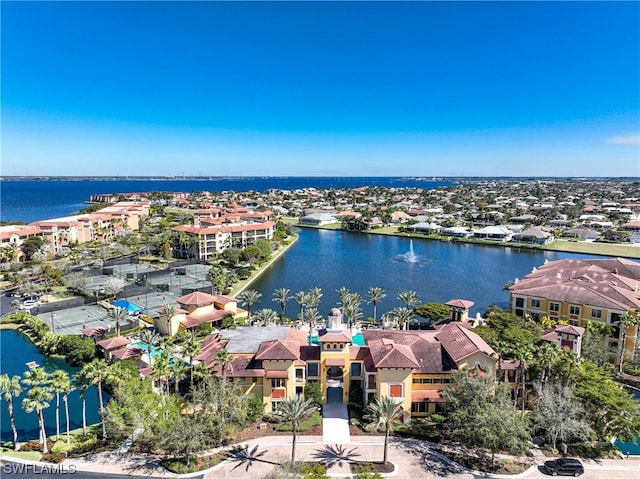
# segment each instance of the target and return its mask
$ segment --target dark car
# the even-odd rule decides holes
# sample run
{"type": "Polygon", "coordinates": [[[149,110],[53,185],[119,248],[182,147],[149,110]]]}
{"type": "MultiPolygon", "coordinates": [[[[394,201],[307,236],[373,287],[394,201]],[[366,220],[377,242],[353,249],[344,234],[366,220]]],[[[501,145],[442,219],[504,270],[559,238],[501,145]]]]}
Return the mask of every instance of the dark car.
{"type": "Polygon", "coordinates": [[[565,458],[561,458],[556,460],[546,461],[544,464],[544,468],[547,473],[553,476],[561,475],[578,477],[584,473],[583,465],[577,459],[565,458]]]}

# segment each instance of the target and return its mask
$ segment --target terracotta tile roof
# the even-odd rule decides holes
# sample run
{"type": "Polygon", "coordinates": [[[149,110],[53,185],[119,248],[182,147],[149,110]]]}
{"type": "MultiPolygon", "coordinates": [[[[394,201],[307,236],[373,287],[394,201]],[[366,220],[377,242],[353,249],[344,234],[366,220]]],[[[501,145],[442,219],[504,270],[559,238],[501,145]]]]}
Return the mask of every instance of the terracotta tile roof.
{"type": "Polygon", "coordinates": [[[201,345],[201,352],[193,358],[204,363],[207,368],[212,368],[215,364],[216,354],[225,347],[226,342],[221,340],[219,335],[212,334],[205,337],[201,345]]]}
{"type": "Polygon", "coordinates": [[[224,295],[216,295],[212,296],[210,295],[211,299],[212,298],[213,302],[225,305],[229,303],[233,303],[237,302],[237,299],[224,295]]]}
{"type": "Polygon", "coordinates": [[[119,358],[121,360],[125,360],[139,357],[146,352],[142,348],[133,346],[135,347],[128,347],[116,350],[111,353],[114,357],[119,358]]]}
{"type": "MultiPolygon", "coordinates": [[[[291,327],[287,333],[286,339],[290,340],[295,341],[303,345],[308,345],[308,333],[304,331],[296,329],[297,328],[291,327]]],[[[320,349],[316,347],[316,349],[320,349]]]]}
{"type": "Polygon", "coordinates": [[[225,316],[229,315],[229,312],[222,310],[215,310],[210,313],[206,314],[201,314],[197,315],[193,314],[187,316],[185,320],[181,321],[181,324],[187,329],[193,328],[203,323],[211,323],[221,321],[225,316]]]}
{"type": "Polygon", "coordinates": [[[300,358],[300,345],[298,342],[289,340],[276,340],[272,341],[268,341],[261,344],[259,349],[255,356],[256,360],[262,361],[265,360],[289,360],[293,361],[300,358]]]}
{"type": "Polygon", "coordinates": [[[346,342],[351,343],[352,339],[351,332],[345,329],[341,331],[327,330],[321,330],[319,333],[319,343],[332,342],[346,342]]]}
{"type": "Polygon", "coordinates": [[[471,307],[475,304],[474,302],[461,299],[453,299],[445,303],[445,305],[457,308],[465,309],[469,309],[471,307]]]}
{"type": "Polygon", "coordinates": [[[126,346],[130,343],[129,339],[123,336],[116,336],[116,337],[105,339],[98,342],[97,345],[104,349],[104,350],[109,351],[126,346]]]}
{"type": "Polygon", "coordinates": [[[200,291],[196,291],[180,297],[176,301],[180,304],[184,306],[194,306],[198,307],[201,306],[210,305],[214,303],[215,297],[209,294],[200,291]]]}
{"type": "Polygon", "coordinates": [[[410,347],[406,344],[401,344],[388,337],[378,338],[380,339],[367,340],[373,363],[376,368],[418,368],[419,364],[410,347]]]}
{"type": "Polygon", "coordinates": [[[457,363],[467,357],[477,352],[481,352],[490,356],[496,354],[493,350],[481,337],[467,329],[457,322],[452,322],[441,327],[437,332],[437,338],[442,344],[452,360],[457,363]]]}
{"type": "Polygon", "coordinates": [[[334,358],[329,357],[325,359],[325,362],[326,366],[333,366],[344,367],[345,365],[345,361],[344,357],[334,358]]]}
{"type": "MultiPolygon", "coordinates": [[[[253,357],[249,355],[234,355],[232,361],[225,366],[224,377],[264,377],[265,372],[257,361],[255,361],[253,357]]],[[[214,376],[222,376],[222,372],[219,364],[214,364],[209,368],[214,376]]]]}
{"type": "Polygon", "coordinates": [[[274,370],[270,371],[266,371],[266,378],[269,379],[286,379],[290,376],[288,376],[288,371],[284,370],[285,371],[279,370],[274,370]]]}

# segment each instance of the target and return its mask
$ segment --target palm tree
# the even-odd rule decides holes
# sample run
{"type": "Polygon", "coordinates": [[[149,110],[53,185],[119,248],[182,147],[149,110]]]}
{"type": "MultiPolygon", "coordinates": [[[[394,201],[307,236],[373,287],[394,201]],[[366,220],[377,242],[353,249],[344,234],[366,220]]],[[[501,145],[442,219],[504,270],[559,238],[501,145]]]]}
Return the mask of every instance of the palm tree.
{"type": "Polygon", "coordinates": [[[279,403],[276,413],[282,417],[285,422],[290,422],[292,426],[292,452],[291,461],[295,462],[296,441],[300,423],[304,419],[316,410],[316,406],[310,401],[304,399],[302,395],[297,395],[292,398],[284,400],[279,403]]]}
{"type": "Polygon", "coordinates": [[[176,315],[176,307],[173,305],[163,305],[159,312],[159,317],[161,321],[166,322],[170,324],[171,318],[176,315]]]}
{"type": "Polygon", "coordinates": [[[522,401],[521,408],[522,416],[524,416],[524,412],[526,403],[526,372],[528,365],[529,361],[533,358],[533,355],[531,346],[527,344],[528,345],[522,345],[512,350],[514,360],[519,361],[520,365],[520,374],[519,381],[521,389],[522,395],[522,401]]]}
{"type": "Polygon", "coordinates": [[[59,440],[60,431],[59,418],[60,394],[65,392],[66,390],[70,389],[70,380],[69,375],[66,371],[62,370],[56,370],[51,374],[50,384],[53,391],[56,395],[56,440],[59,440]]]}
{"type": "Polygon", "coordinates": [[[492,346],[494,350],[497,354],[498,358],[497,377],[499,381],[503,379],[501,377],[502,365],[503,357],[511,351],[511,347],[509,343],[505,341],[501,340],[496,340],[492,346]]]}
{"type": "Polygon", "coordinates": [[[343,316],[345,314],[344,309],[347,299],[351,294],[351,292],[347,287],[343,286],[336,291],[338,294],[340,299],[340,303],[343,316]]]}
{"type": "Polygon", "coordinates": [[[203,391],[206,386],[206,380],[209,376],[210,373],[209,370],[204,363],[200,362],[201,363],[196,364],[193,370],[193,375],[194,379],[201,381],[201,384],[203,391]]]}
{"type": "Polygon", "coordinates": [[[158,342],[160,338],[159,334],[154,331],[150,329],[146,329],[140,333],[140,340],[147,348],[149,359],[149,365],[151,366],[153,362],[153,358],[152,354],[153,348],[158,342]]]}
{"type": "Polygon", "coordinates": [[[360,307],[363,301],[362,297],[356,293],[352,293],[347,296],[345,300],[344,307],[344,311],[348,319],[350,329],[363,315],[360,307]]]}
{"type": "Polygon", "coordinates": [[[308,344],[311,344],[312,333],[315,326],[316,322],[320,320],[322,317],[316,308],[309,308],[304,311],[302,318],[303,322],[307,323],[309,326],[308,344]]]}
{"type": "Polygon", "coordinates": [[[65,405],[66,425],[66,442],[69,443],[70,441],[70,421],[68,403],[68,396],[74,389],[70,380],[66,385],[66,389],[63,390],[63,401],[65,405]]]}
{"type": "Polygon", "coordinates": [[[254,317],[261,325],[266,326],[274,322],[279,318],[276,312],[270,309],[263,308],[257,311],[254,317]]]}
{"type": "Polygon", "coordinates": [[[44,369],[40,367],[36,367],[25,372],[24,374],[23,383],[29,386],[36,387],[48,386],[50,379],[48,372],[47,374],[44,369]]]}
{"type": "Polygon", "coordinates": [[[116,307],[109,310],[108,315],[112,320],[115,326],[116,336],[120,336],[120,331],[121,323],[126,320],[130,320],[129,312],[125,309],[120,307],[116,307]]]}
{"type": "Polygon", "coordinates": [[[410,321],[412,321],[415,317],[414,310],[404,307],[398,307],[390,311],[389,315],[398,325],[400,330],[406,330],[410,321]]]}
{"type": "Polygon", "coordinates": [[[94,359],[83,367],[83,372],[90,381],[97,386],[99,405],[102,429],[102,436],[103,440],[107,439],[105,422],[104,419],[104,410],[102,388],[103,383],[109,375],[109,366],[104,359],[94,359]]]}
{"type": "Polygon", "coordinates": [[[318,308],[323,294],[322,289],[318,287],[314,287],[306,293],[306,297],[305,298],[306,302],[305,306],[309,308],[318,308]]]}
{"type": "Polygon", "coordinates": [[[174,392],[178,394],[179,387],[179,383],[182,379],[186,377],[190,369],[184,362],[180,361],[174,361],[176,362],[170,363],[170,367],[171,373],[173,377],[174,383],[174,392]]]}
{"type": "Polygon", "coordinates": [[[251,322],[252,316],[251,312],[253,304],[257,302],[262,297],[261,293],[255,290],[251,289],[246,289],[237,296],[241,303],[242,304],[247,306],[249,323],[251,322]]]}
{"type": "Polygon", "coordinates": [[[381,426],[385,428],[385,435],[383,459],[383,464],[386,466],[388,462],[388,440],[391,432],[394,425],[400,422],[399,418],[403,416],[403,409],[401,404],[392,398],[386,397],[376,397],[366,408],[368,416],[371,417],[376,424],[378,430],[381,426]]]}
{"type": "Polygon", "coordinates": [[[307,301],[306,298],[307,294],[302,291],[297,292],[294,296],[295,301],[299,304],[300,309],[299,318],[302,319],[303,314],[305,305],[307,301]]]}
{"type": "Polygon", "coordinates": [[[369,301],[373,306],[373,318],[377,323],[377,306],[378,302],[385,298],[386,295],[383,289],[379,287],[371,287],[368,291],[369,301]]]}
{"type": "Polygon", "coordinates": [[[40,386],[33,386],[28,392],[22,403],[25,410],[28,413],[36,411],[38,419],[40,441],[43,445],[43,453],[48,454],[48,447],[44,421],[43,410],[48,407],[53,395],[48,387],[40,386]]]}
{"type": "Polygon", "coordinates": [[[11,377],[7,374],[2,374],[0,377],[0,393],[4,398],[7,403],[7,407],[14,440],[14,450],[20,450],[20,445],[18,441],[18,435],[13,412],[13,396],[18,397],[23,390],[23,388],[20,382],[20,376],[16,375],[11,377]]]}
{"type": "Polygon", "coordinates": [[[619,350],[619,372],[623,372],[623,366],[625,350],[625,346],[627,335],[627,331],[630,327],[635,326],[639,323],[639,319],[630,314],[623,314],[619,320],[619,324],[621,328],[622,334],[621,344],[619,350]]]}
{"type": "Polygon", "coordinates": [[[152,377],[158,381],[160,392],[163,396],[169,394],[169,380],[172,374],[171,365],[169,361],[169,355],[167,350],[164,349],[151,368],[152,370],[152,377]]]}
{"type": "Polygon", "coordinates": [[[547,343],[536,349],[535,354],[537,360],[541,366],[541,384],[543,385],[550,375],[554,364],[560,358],[561,351],[556,343],[547,343]]]}
{"type": "Polygon", "coordinates": [[[568,387],[575,372],[579,367],[581,363],[581,359],[576,353],[572,351],[568,351],[562,355],[561,360],[562,364],[566,370],[566,375],[564,385],[566,387],[568,387]]]}
{"type": "Polygon", "coordinates": [[[193,386],[193,370],[194,366],[193,361],[195,356],[197,356],[200,352],[200,347],[201,339],[195,331],[187,331],[182,346],[183,350],[183,354],[188,358],[189,362],[189,368],[190,386],[193,386]]]}
{"type": "Polygon", "coordinates": [[[405,303],[407,309],[411,309],[420,302],[417,293],[414,291],[404,291],[399,294],[397,298],[401,301],[405,303]]]}
{"type": "Polygon", "coordinates": [[[290,289],[283,288],[279,288],[274,291],[273,295],[274,297],[272,301],[280,303],[281,313],[280,317],[282,322],[284,318],[284,314],[287,301],[293,297],[289,296],[290,292],[290,289]]]}
{"type": "Polygon", "coordinates": [[[225,377],[225,371],[227,364],[232,363],[233,357],[226,349],[222,349],[216,354],[215,359],[216,364],[220,365],[222,377],[225,377]]]}
{"type": "Polygon", "coordinates": [[[87,375],[86,371],[83,368],[74,375],[72,380],[72,384],[79,389],[82,402],[82,418],[83,436],[87,437],[86,436],[87,432],[86,421],[86,393],[89,388],[92,384],[91,379],[87,375]]]}

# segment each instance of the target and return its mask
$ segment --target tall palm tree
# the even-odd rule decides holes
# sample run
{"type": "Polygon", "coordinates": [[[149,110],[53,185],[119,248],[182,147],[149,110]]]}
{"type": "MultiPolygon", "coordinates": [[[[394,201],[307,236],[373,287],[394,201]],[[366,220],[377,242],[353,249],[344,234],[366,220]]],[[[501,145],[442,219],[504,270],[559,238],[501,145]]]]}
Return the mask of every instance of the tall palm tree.
{"type": "Polygon", "coordinates": [[[315,411],[316,407],[311,401],[304,399],[302,395],[297,395],[292,398],[280,402],[276,414],[280,415],[285,422],[291,423],[292,427],[292,450],[291,461],[295,463],[296,441],[300,423],[303,420],[315,411]]]}
{"type": "Polygon", "coordinates": [[[308,324],[309,326],[308,344],[311,344],[312,334],[317,321],[323,318],[322,317],[316,308],[309,308],[304,310],[302,321],[308,324]]]}
{"type": "Polygon", "coordinates": [[[255,319],[264,326],[267,326],[276,321],[278,317],[277,313],[270,309],[264,308],[257,311],[254,316],[255,319]]]}
{"type": "Polygon", "coordinates": [[[532,346],[528,345],[522,345],[512,350],[513,358],[520,363],[520,374],[519,381],[521,389],[522,398],[521,411],[523,417],[526,404],[526,373],[529,362],[533,359],[532,346]]]}
{"type": "Polygon", "coordinates": [[[561,362],[564,370],[566,369],[564,386],[567,387],[570,383],[577,369],[578,370],[581,363],[581,359],[574,351],[569,351],[561,355],[561,362]]]}
{"type": "Polygon", "coordinates": [[[194,366],[193,362],[195,357],[199,354],[201,350],[200,345],[202,340],[195,331],[187,331],[182,344],[183,354],[188,358],[189,362],[189,370],[190,386],[193,387],[193,370],[194,366]]]}
{"type": "Polygon", "coordinates": [[[498,356],[497,371],[497,377],[499,381],[502,380],[501,374],[502,368],[502,362],[505,355],[511,351],[511,346],[508,342],[501,340],[497,340],[493,343],[492,347],[498,356]]]}
{"type": "Polygon", "coordinates": [[[406,291],[399,293],[397,298],[401,301],[405,303],[407,309],[411,309],[420,302],[418,295],[415,291],[406,291]]]}
{"type": "Polygon", "coordinates": [[[102,436],[103,440],[107,440],[106,430],[102,389],[103,384],[109,375],[109,366],[104,359],[94,359],[83,367],[83,372],[91,382],[97,386],[99,405],[99,410],[101,419],[102,431],[102,436]]]}
{"type": "Polygon", "coordinates": [[[159,317],[163,322],[167,321],[170,325],[171,318],[176,315],[176,307],[173,305],[163,305],[159,312],[159,317]]]}
{"type": "Polygon", "coordinates": [[[170,364],[171,375],[173,376],[174,384],[174,392],[178,394],[179,388],[179,382],[189,374],[190,368],[186,366],[185,362],[179,361],[174,362],[170,364]]]}
{"type": "Polygon", "coordinates": [[[388,440],[391,432],[394,425],[400,422],[399,418],[403,416],[403,409],[401,404],[394,399],[385,396],[375,398],[366,408],[367,415],[372,418],[378,430],[381,426],[385,428],[385,435],[383,459],[383,463],[386,467],[388,463],[388,440]]]}
{"type": "Polygon", "coordinates": [[[32,387],[41,387],[49,385],[50,378],[49,374],[41,367],[37,367],[24,372],[23,383],[32,387]]]}
{"type": "Polygon", "coordinates": [[[550,376],[554,364],[557,362],[560,357],[561,351],[556,343],[546,343],[535,350],[535,358],[541,367],[541,379],[542,386],[550,376]]]}
{"type": "Polygon", "coordinates": [[[120,336],[121,324],[125,321],[130,321],[130,316],[127,310],[121,307],[117,307],[109,310],[108,315],[111,320],[115,326],[116,336],[120,336]]]}
{"type": "Polygon", "coordinates": [[[274,291],[273,296],[275,297],[271,300],[280,304],[281,312],[280,317],[282,322],[284,318],[284,314],[287,301],[293,297],[289,296],[290,292],[290,289],[284,288],[279,288],[274,291]]]}
{"type": "Polygon", "coordinates": [[[43,453],[45,454],[49,453],[48,448],[44,419],[43,410],[49,406],[53,396],[48,386],[33,386],[28,392],[22,403],[23,407],[27,413],[36,411],[39,425],[39,435],[41,444],[43,444],[43,453]]]}
{"type": "Polygon", "coordinates": [[[625,314],[620,317],[619,322],[622,334],[621,343],[619,349],[619,372],[623,372],[623,366],[625,350],[625,346],[627,335],[627,330],[633,326],[636,326],[639,322],[638,318],[633,315],[629,314],[625,314]]]}
{"type": "Polygon", "coordinates": [[[378,287],[371,287],[368,291],[369,301],[373,306],[373,318],[377,323],[377,306],[378,302],[385,298],[386,294],[382,288],[378,287]]]}
{"type": "Polygon", "coordinates": [[[86,436],[87,432],[86,419],[86,393],[89,388],[92,384],[92,380],[84,369],[82,369],[73,376],[72,383],[75,387],[79,389],[81,400],[82,398],[82,420],[83,436],[87,437],[86,436]]]}
{"type": "Polygon", "coordinates": [[[74,389],[71,381],[69,381],[66,386],[66,387],[63,391],[63,401],[65,406],[66,426],[66,442],[69,443],[70,441],[70,420],[68,404],[68,396],[74,389]]]}
{"type": "Polygon", "coordinates": [[[343,316],[345,313],[344,308],[348,297],[351,295],[351,292],[347,287],[343,286],[336,291],[338,293],[340,300],[341,309],[343,316]]]}
{"type": "Polygon", "coordinates": [[[222,377],[225,377],[225,371],[227,364],[232,363],[233,357],[226,349],[222,349],[216,354],[215,359],[216,364],[220,365],[222,377]]]}
{"type": "Polygon", "coordinates": [[[193,370],[193,375],[194,379],[201,381],[201,385],[203,390],[205,389],[206,385],[206,381],[210,374],[209,370],[204,363],[200,362],[201,363],[196,364],[193,370]]]}
{"type": "Polygon", "coordinates": [[[363,301],[362,297],[357,293],[350,293],[345,299],[344,308],[344,312],[348,319],[349,326],[350,328],[358,321],[362,318],[363,314],[361,309],[361,305],[363,301]]]}
{"type": "Polygon", "coordinates": [[[302,319],[303,314],[306,302],[308,301],[306,299],[307,293],[306,293],[302,291],[298,291],[294,296],[295,301],[299,304],[300,309],[299,318],[302,319]]]}
{"type": "Polygon", "coordinates": [[[69,375],[66,371],[62,370],[55,370],[50,377],[50,383],[52,391],[55,392],[56,398],[56,410],[55,414],[56,418],[56,440],[59,440],[60,436],[59,411],[60,401],[60,394],[65,392],[68,389],[70,389],[70,380],[69,375]]]}
{"type": "Polygon", "coordinates": [[[318,287],[311,288],[306,294],[306,302],[305,306],[311,308],[318,308],[323,294],[322,289],[318,287]]]}
{"type": "Polygon", "coordinates": [[[18,441],[18,435],[13,412],[13,397],[17,397],[22,393],[23,389],[20,380],[22,379],[17,374],[11,377],[7,374],[2,374],[0,377],[0,395],[2,395],[7,403],[7,407],[14,440],[14,450],[20,450],[20,445],[18,441]]]}
{"type": "Polygon", "coordinates": [[[252,305],[258,301],[259,301],[262,296],[261,292],[251,289],[246,289],[240,293],[237,297],[243,305],[247,305],[248,316],[249,322],[251,322],[252,316],[252,305]]]}
{"type": "Polygon", "coordinates": [[[160,392],[162,396],[169,396],[169,383],[172,373],[169,357],[167,350],[163,350],[162,352],[151,367],[153,379],[158,381],[160,392]]]}
{"type": "Polygon", "coordinates": [[[140,333],[140,340],[147,348],[149,359],[149,365],[151,366],[153,362],[153,355],[152,357],[153,346],[157,345],[160,338],[159,334],[154,331],[149,329],[146,329],[140,333]]]}
{"type": "Polygon", "coordinates": [[[408,328],[408,324],[415,318],[415,314],[414,310],[409,308],[403,307],[398,307],[390,311],[389,315],[398,325],[400,330],[405,330],[408,328]]]}

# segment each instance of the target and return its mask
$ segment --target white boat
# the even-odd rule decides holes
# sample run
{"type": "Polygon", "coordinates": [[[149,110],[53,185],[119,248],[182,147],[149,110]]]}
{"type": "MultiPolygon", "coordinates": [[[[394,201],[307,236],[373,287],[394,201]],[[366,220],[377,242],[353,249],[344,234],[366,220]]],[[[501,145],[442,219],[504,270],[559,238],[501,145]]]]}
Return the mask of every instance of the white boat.
{"type": "Polygon", "coordinates": [[[30,369],[33,369],[41,366],[35,361],[31,361],[24,364],[30,369]]]}

